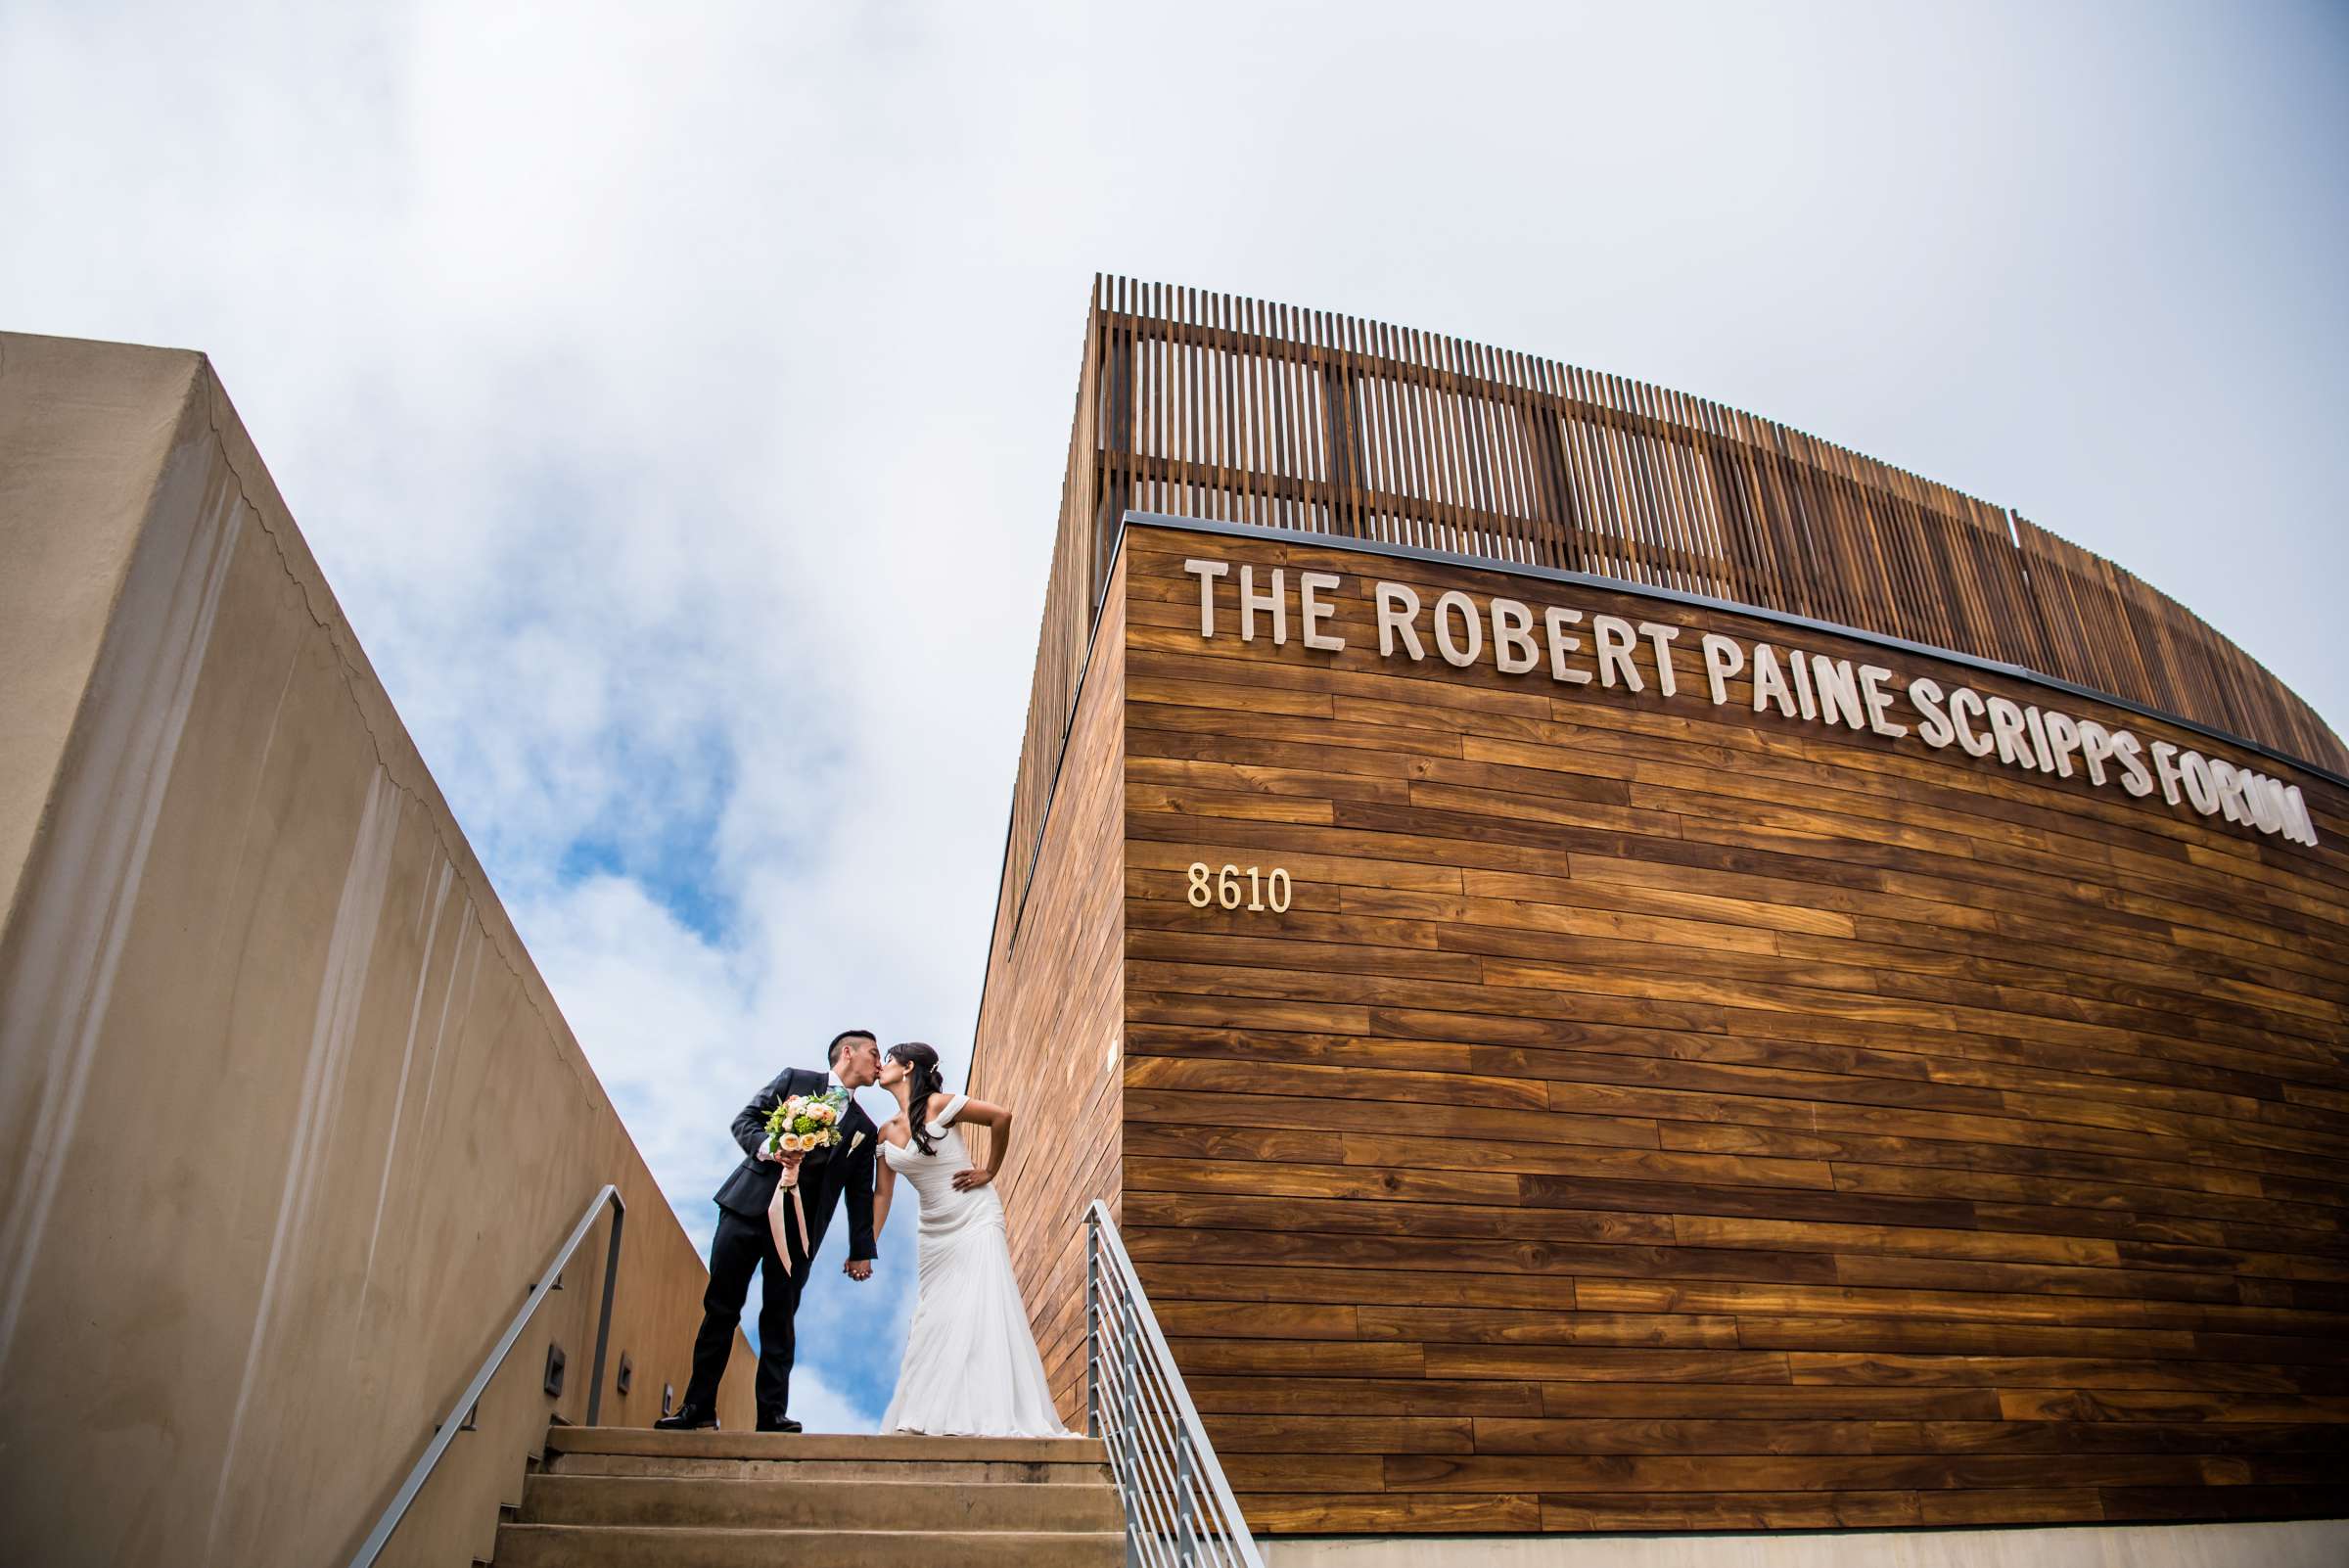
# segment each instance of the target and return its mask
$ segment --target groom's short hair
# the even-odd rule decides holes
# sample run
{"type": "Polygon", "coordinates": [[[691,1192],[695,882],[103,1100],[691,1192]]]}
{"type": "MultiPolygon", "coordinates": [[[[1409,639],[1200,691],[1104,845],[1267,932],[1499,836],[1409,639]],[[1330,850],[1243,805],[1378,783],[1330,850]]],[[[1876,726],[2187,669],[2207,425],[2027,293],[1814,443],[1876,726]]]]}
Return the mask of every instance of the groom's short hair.
{"type": "Polygon", "coordinates": [[[827,1058],[828,1067],[836,1067],[839,1056],[845,1042],[856,1038],[874,1039],[877,1044],[877,1038],[871,1031],[862,1029],[852,1029],[843,1032],[835,1037],[828,1047],[827,1058]]]}

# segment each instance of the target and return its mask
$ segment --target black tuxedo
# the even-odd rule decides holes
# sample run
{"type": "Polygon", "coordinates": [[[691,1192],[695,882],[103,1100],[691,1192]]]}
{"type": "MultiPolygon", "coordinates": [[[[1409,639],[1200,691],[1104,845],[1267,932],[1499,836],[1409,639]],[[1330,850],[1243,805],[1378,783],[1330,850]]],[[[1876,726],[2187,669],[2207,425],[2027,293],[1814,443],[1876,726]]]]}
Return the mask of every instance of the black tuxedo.
{"type": "MultiPolygon", "coordinates": [[[[842,1195],[847,1194],[851,1229],[850,1258],[873,1259],[872,1208],[878,1130],[852,1098],[840,1124],[841,1144],[805,1157],[799,1176],[810,1247],[818,1249],[842,1195]]],[[[831,1085],[827,1074],[810,1070],[786,1069],[754,1097],[732,1123],[732,1137],[747,1155],[721,1185],[714,1200],[723,1209],[763,1223],[781,1174],[781,1165],[758,1157],[766,1140],[765,1122],[776,1106],[792,1095],[819,1095],[831,1085]]]]}
{"type": "Polygon", "coordinates": [[[823,1072],[788,1068],[755,1095],[733,1122],[731,1134],[747,1155],[714,1195],[720,1214],[710,1256],[710,1281],[685,1404],[713,1411],[754,1269],[761,1278],[760,1348],[755,1393],[760,1425],[774,1425],[786,1416],[797,1303],[831,1219],[845,1192],[849,1217],[851,1260],[869,1260],[875,1256],[872,1219],[878,1130],[852,1098],[840,1123],[841,1144],[810,1154],[801,1164],[799,1181],[807,1233],[806,1257],[803,1255],[796,1222],[786,1214],[787,1257],[777,1255],[768,1214],[782,1168],[760,1158],[768,1115],[787,1096],[822,1094],[831,1083],[823,1072]]]}

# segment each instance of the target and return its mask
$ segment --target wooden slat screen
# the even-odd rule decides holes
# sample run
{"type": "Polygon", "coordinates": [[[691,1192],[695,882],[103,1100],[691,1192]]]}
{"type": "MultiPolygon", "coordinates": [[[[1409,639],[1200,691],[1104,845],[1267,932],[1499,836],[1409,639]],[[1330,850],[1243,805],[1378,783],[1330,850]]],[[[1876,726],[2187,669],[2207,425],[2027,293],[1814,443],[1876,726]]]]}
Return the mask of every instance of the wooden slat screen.
{"type": "Polygon", "coordinates": [[[2014,526],[2045,623],[2061,637],[2058,674],[2247,737],[2343,772],[2342,742],[2314,711],[2253,659],[2198,617],[2129,572],[2018,517],[2014,526]]]}
{"type": "Polygon", "coordinates": [[[1013,940],[1118,521],[1128,508],[1416,546],[1699,593],[2004,661],[2228,730],[2338,771],[2349,771],[2349,749],[2294,693],[2189,611],[2122,570],[1989,503],[1764,419],[1678,392],[1452,338],[1231,296],[1104,276],[1093,293],[1029,717],[1015,790],[994,939],[998,956],[1013,940]]]}

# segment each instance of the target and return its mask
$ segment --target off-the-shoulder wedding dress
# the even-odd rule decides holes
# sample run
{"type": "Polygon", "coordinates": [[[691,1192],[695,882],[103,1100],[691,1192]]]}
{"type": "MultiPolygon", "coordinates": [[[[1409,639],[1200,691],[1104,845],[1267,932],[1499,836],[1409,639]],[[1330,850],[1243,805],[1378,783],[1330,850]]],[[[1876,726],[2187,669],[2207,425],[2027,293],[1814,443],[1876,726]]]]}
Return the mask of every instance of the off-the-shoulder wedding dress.
{"type": "Polygon", "coordinates": [[[880,1151],[898,1176],[912,1183],[919,1198],[918,1296],[895,1395],[881,1423],[881,1431],[942,1435],[1036,1438],[1071,1436],[1059,1421],[1011,1266],[1003,1205],[991,1184],[961,1191],[953,1185],[954,1175],[974,1167],[954,1121],[969,1097],[957,1093],[926,1127],[935,1152],[884,1142],[880,1151]]]}

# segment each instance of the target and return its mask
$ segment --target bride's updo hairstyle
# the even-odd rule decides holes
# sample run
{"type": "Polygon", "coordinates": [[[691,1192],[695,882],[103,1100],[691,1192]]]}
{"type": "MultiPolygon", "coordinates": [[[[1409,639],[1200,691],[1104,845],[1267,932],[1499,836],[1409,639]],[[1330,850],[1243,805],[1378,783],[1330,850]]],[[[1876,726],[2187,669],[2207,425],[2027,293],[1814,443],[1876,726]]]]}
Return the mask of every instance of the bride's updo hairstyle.
{"type": "Polygon", "coordinates": [[[930,1098],[944,1088],[938,1053],[928,1043],[909,1041],[893,1046],[887,1054],[890,1059],[908,1069],[908,1121],[911,1140],[923,1155],[933,1155],[935,1148],[926,1125],[930,1098]]]}

